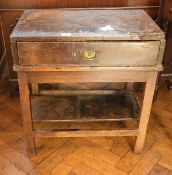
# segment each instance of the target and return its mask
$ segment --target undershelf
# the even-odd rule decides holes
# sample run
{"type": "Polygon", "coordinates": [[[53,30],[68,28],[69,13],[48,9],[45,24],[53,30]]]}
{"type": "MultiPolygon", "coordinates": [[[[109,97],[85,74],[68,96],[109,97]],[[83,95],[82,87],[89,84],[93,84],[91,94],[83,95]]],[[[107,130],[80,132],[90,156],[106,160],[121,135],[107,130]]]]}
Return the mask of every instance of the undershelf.
{"type": "Polygon", "coordinates": [[[33,121],[47,121],[72,122],[101,121],[122,121],[127,120],[134,119],[138,117],[139,109],[137,102],[135,98],[132,94],[114,94],[116,95],[95,96],[91,95],[87,96],[72,96],[68,97],[60,96],[34,96],[31,98],[32,112],[32,117],[33,121]]]}
{"type": "Polygon", "coordinates": [[[137,103],[136,98],[131,94],[126,94],[122,93],[124,94],[106,95],[101,96],[99,95],[94,96],[92,95],[84,96],[86,95],[72,96],[32,96],[31,100],[32,108],[32,114],[33,126],[35,137],[39,136],[46,137],[62,137],[67,135],[73,137],[77,136],[82,137],[88,135],[98,136],[105,135],[120,135],[124,135],[128,132],[128,135],[137,135],[138,127],[138,121],[139,107],[137,103]],[[87,134],[83,133],[87,130],[87,134]],[[53,133],[50,132],[53,131],[53,133]]]}

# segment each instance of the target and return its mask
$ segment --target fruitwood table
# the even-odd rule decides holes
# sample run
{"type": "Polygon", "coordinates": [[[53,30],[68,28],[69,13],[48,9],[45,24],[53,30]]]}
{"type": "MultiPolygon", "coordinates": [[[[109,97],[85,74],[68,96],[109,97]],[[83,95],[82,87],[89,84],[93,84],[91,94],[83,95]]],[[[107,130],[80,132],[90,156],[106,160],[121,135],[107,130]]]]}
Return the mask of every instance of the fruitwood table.
{"type": "MultiPolygon", "coordinates": [[[[26,10],[13,31],[11,37],[11,43],[14,60],[14,68],[18,73],[18,77],[24,130],[27,146],[27,150],[29,154],[35,154],[35,144],[34,139],[38,137],[74,137],[97,136],[137,136],[134,153],[140,153],[143,147],[154,93],[158,72],[162,70],[162,61],[165,43],[164,34],[149,16],[142,10],[83,9],[66,9],[60,10],[55,9],[53,10],[26,10]],[[83,131],[79,130],[75,131],[64,130],[60,131],[46,130],[39,130],[33,129],[33,113],[30,101],[30,83],[32,86],[32,92],[39,91],[37,84],[48,83],[74,83],[77,82],[84,83],[89,82],[93,83],[98,82],[146,82],[142,108],[141,109],[138,128],[132,129],[127,129],[101,130],[97,131],[93,130],[83,131]]],[[[113,94],[114,90],[82,90],[78,91],[72,90],[64,91],[66,90],[40,91],[37,95],[71,95],[82,94],[86,95],[94,94],[98,95],[107,94],[113,94]]],[[[46,100],[43,106],[46,107],[46,100]]],[[[120,117],[115,121],[121,120],[120,117]]]]}

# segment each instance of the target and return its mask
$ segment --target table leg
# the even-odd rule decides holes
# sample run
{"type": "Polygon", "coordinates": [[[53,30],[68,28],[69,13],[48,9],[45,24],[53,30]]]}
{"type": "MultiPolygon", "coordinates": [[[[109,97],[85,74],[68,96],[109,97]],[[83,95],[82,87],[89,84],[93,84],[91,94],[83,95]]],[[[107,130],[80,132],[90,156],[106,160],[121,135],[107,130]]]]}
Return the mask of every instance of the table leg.
{"type": "Polygon", "coordinates": [[[32,124],[31,109],[29,93],[28,83],[27,78],[27,76],[25,72],[18,72],[18,78],[19,86],[20,96],[21,110],[22,114],[23,124],[25,135],[26,144],[27,148],[27,151],[29,155],[35,155],[35,143],[34,138],[32,134],[32,124]]]}
{"type": "Polygon", "coordinates": [[[143,148],[146,134],[147,127],[149,119],[151,109],[154,93],[155,88],[156,84],[157,76],[158,73],[156,72],[150,72],[148,75],[148,79],[146,84],[144,97],[143,102],[143,104],[140,116],[139,129],[136,141],[135,149],[134,152],[137,153],[141,153],[143,148]]]}

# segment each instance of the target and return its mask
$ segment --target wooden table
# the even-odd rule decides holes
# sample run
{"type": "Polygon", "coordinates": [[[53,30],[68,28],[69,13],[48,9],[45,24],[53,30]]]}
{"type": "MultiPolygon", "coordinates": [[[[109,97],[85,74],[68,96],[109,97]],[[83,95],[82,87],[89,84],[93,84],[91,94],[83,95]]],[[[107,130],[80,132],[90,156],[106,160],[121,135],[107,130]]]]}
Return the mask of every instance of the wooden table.
{"type": "Polygon", "coordinates": [[[13,69],[13,62],[11,49],[10,44],[10,35],[17,22],[25,9],[38,9],[71,8],[106,8],[116,8],[121,9],[125,8],[132,9],[143,9],[154,19],[158,18],[157,17],[158,12],[159,8],[159,0],[145,0],[129,1],[131,0],[120,1],[108,0],[104,1],[94,0],[95,1],[89,0],[79,0],[68,1],[60,0],[56,1],[52,0],[46,0],[42,1],[36,0],[32,0],[28,1],[24,0],[17,1],[19,0],[9,0],[7,1],[3,0],[2,2],[1,0],[0,13],[0,22],[2,25],[2,32],[1,29],[1,25],[0,28],[0,62],[0,75],[2,71],[4,66],[5,61],[8,63],[9,77],[10,92],[12,96],[17,95],[18,93],[17,74],[13,69]]]}
{"type": "MultiPolygon", "coordinates": [[[[28,153],[35,154],[35,146],[34,139],[38,137],[74,137],[97,136],[137,136],[135,148],[135,153],[141,153],[145,138],[157,76],[158,72],[162,70],[162,61],[165,43],[164,34],[148,15],[142,10],[99,10],[67,9],[65,10],[29,10],[25,11],[14,30],[11,36],[11,42],[14,60],[14,68],[18,73],[18,77],[20,92],[21,106],[28,153]],[[92,130],[84,131],[61,131],[39,130],[33,129],[33,124],[34,114],[31,108],[29,83],[34,91],[38,91],[37,84],[48,83],[74,83],[76,82],[84,83],[87,82],[146,82],[143,104],[140,115],[138,128],[131,129],[105,130],[96,131],[92,130]]],[[[114,94],[113,90],[108,91],[104,90],[99,91],[93,90],[68,91],[58,90],[39,92],[38,95],[78,95],[94,94],[98,95],[105,94],[114,94]]],[[[120,118],[110,119],[111,120],[120,121],[120,118]]],[[[46,99],[43,104],[44,108],[46,107],[46,99]]]]}

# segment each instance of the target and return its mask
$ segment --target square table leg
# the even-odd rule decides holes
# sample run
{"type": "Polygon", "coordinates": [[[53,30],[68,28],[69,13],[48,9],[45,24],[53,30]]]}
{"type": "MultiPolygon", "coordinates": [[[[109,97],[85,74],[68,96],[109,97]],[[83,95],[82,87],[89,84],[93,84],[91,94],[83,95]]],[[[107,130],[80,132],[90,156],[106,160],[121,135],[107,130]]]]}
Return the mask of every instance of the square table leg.
{"type": "Polygon", "coordinates": [[[25,135],[26,145],[28,154],[31,155],[35,155],[35,143],[34,138],[32,132],[32,123],[31,106],[30,101],[29,90],[27,78],[27,76],[25,72],[18,72],[18,76],[19,88],[20,94],[21,110],[22,114],[23,124],[25,135]]]}
{"type": "Polygon", "coordinates": [[[136,141],[135,149],[134,152],[137,153],[141,153],[143,148],[146,135],[146,132],[150,115],[151,108],[154,94],[158,72],[151,72],[149,73],[148,74],[148,79],[146,83],[145,91],[144,96],[142,108],[140,116],[139,129],[136,141]]]}

